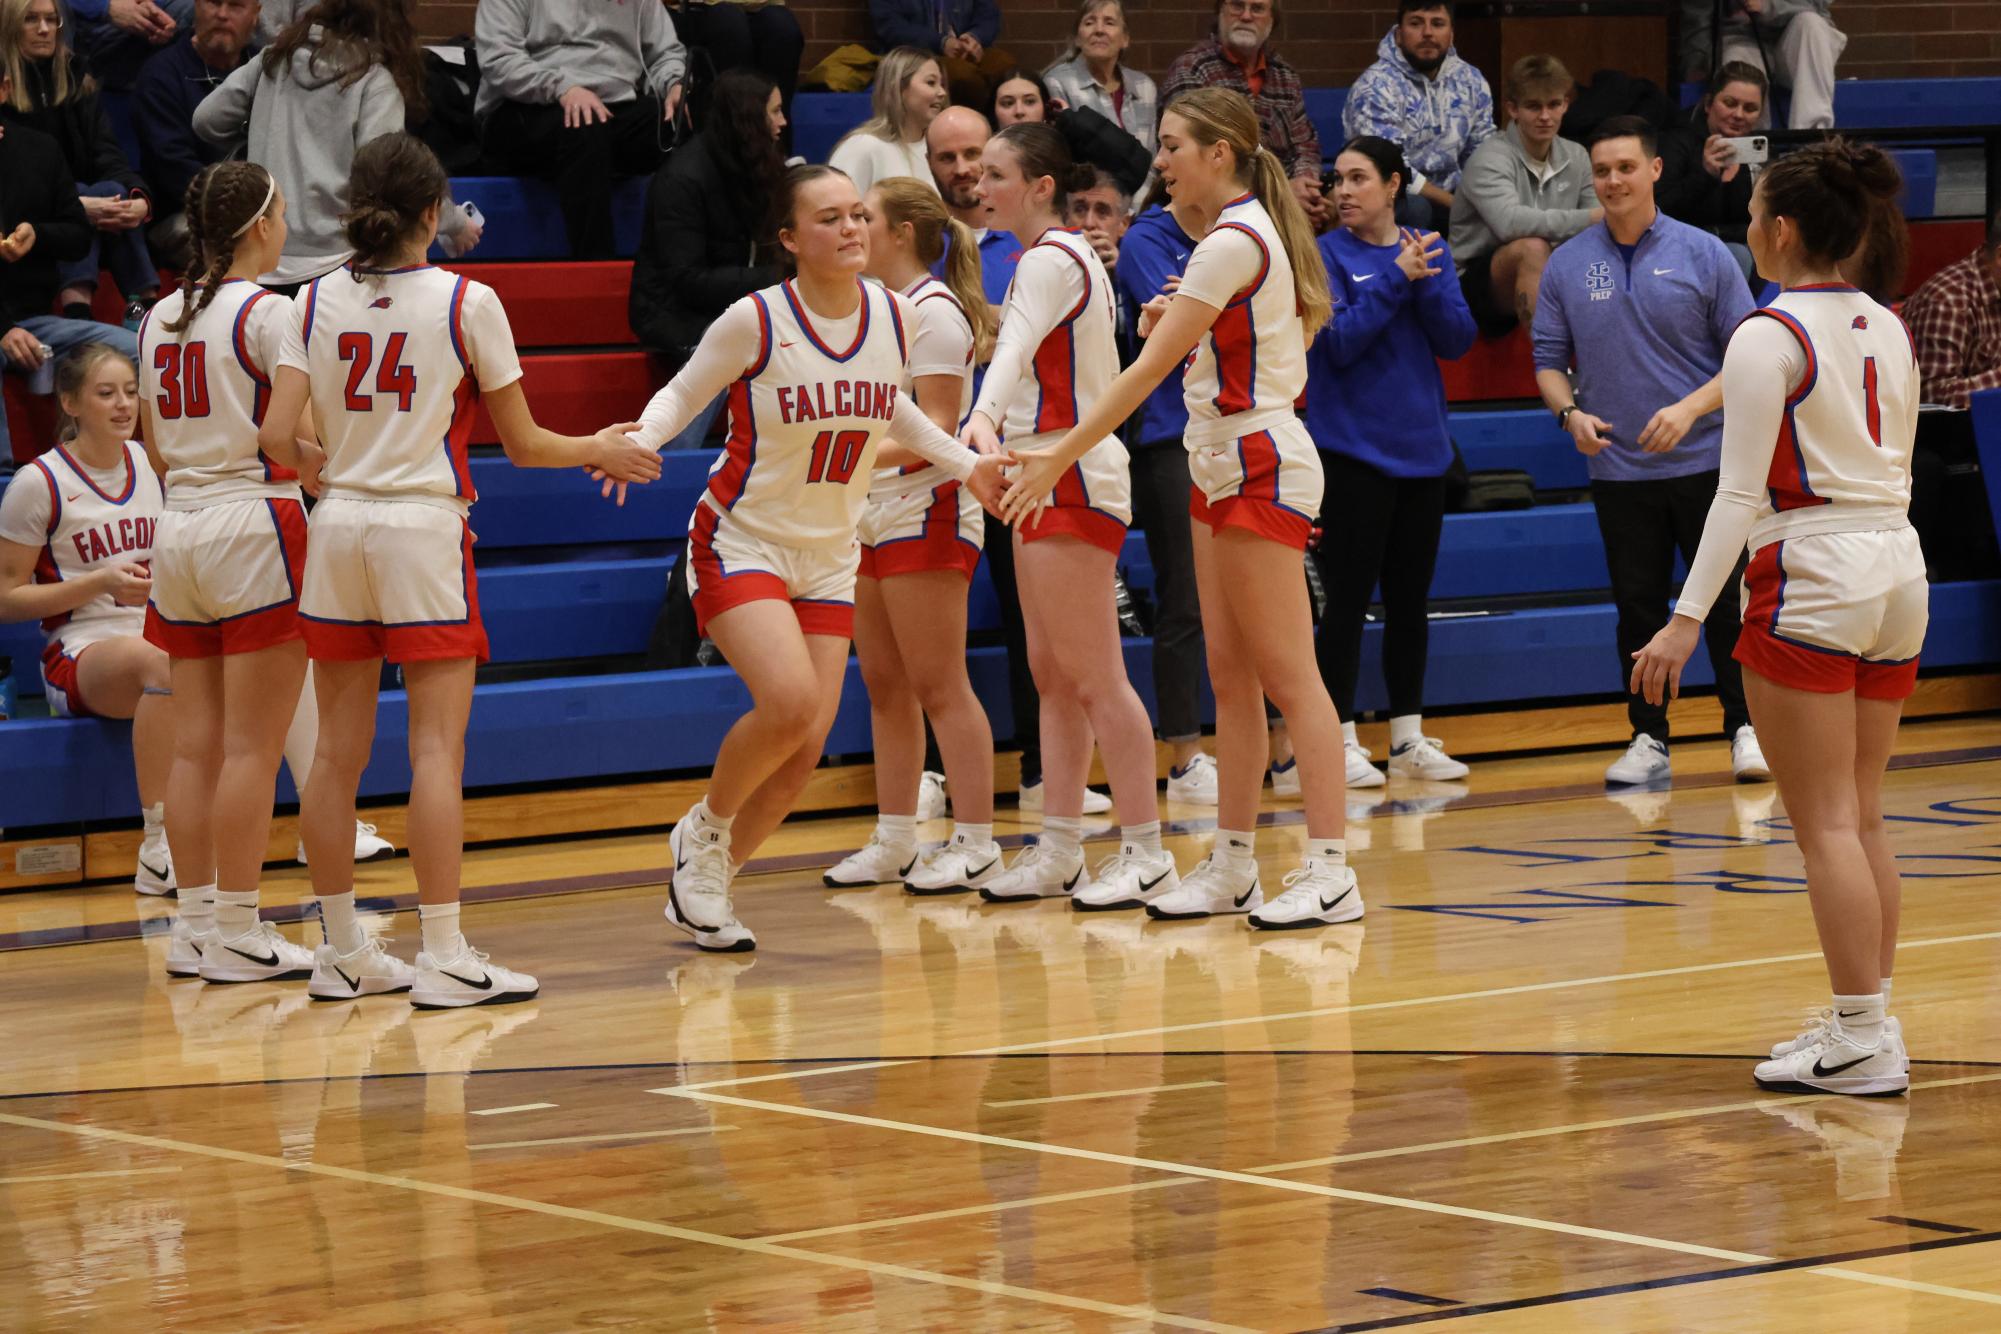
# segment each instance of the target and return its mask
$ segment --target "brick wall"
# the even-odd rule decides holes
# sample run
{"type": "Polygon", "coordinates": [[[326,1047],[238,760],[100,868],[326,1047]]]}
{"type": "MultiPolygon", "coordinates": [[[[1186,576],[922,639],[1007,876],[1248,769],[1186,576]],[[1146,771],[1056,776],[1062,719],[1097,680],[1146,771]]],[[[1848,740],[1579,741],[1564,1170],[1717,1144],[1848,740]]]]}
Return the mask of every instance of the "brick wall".
{"type": "MultiPolygon", "coordinates": [[[[1840,67],[1841,76],[1866,78],[2001,75],[2001,0],[1957,0],[1951,3],[1926,3],[1921,0],[1839,0],[1834,13],[1851,40],[1840,67]]],[[[1395,5],[1351,0],[1289,0],[1281,48],[1311,86],[1348,85],[1373,58],[1376,43],[1394,19],[1395,5]]],[[[1159,76],[1172,58],[1208,28],[1214,5],[1200,0],[1128,0],[1135,37],[1129,61],[1159,76]]],[[[1005,0],[1002,45],[1027,65],[1039,66],[1054,58],[1075,21],[1074,0],[1005,0]]],[[[866,5],[860,0],[791,0],[809,42],[805,61],[810,65],[836,45],[867,40],[866,5]]],[[[472,0],[416,0],[423,32],[439,37],[472,31],[472,0]]]]}

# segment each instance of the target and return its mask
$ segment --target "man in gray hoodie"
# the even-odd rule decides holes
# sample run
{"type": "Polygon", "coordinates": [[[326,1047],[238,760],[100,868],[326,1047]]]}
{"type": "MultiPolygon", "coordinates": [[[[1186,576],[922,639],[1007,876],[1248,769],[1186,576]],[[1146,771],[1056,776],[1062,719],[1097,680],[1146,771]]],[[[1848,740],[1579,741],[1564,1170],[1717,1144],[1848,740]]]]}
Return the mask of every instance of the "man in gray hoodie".
{"type": "Polygon", "coordinates": [[[1794,129],[1822,129],[1834,126],[1833,98],[1837,61],[1849,39],[1832,23],[1831,0],[1684,0],[1683,18],[1684,66],[1698,78],[1706,77],[1712,65],[1740,61],[1765,70],[1774,83],[1791,90],[1789,126],[1794,129]]]}
{"type": "Polygon", "coordinates": [[[1445,231],[1464,165],[1472,153],[1496,133],[1492,95],[1483,74],[1459,57],[1453,45],[1453,9],[1445,0],[1399,0],[1397,25],[1379,43],[1377,60],[1354,83],[1343,108],[1343,126],[1346,137],[1377,136],[1401,146],[1412,172],[1398,222],[1445,231]]]}
{"type": "Polygon", "coordinates": [[[1515,62],[1504,84],[1504,105],[1511,122],[1506,130],[1488,139],[1468,160],[1452,207],[1450,243],[1468,304],[1482,331],[1493,337],[1532,321],[1543,270],[1554,247],[1603,217],[1593,185],[1589,154],[1581,144],[1558,137],[1562,119],[1569,106],[1574,82],[1566,67],[1552,55],[1531,55],[1515,62]]]}
{"type": "Polygon", "coordinates": [[[661,0],[481,0],[475,18],[475,39],[482,77],[476,103],[486,154],[509,169],[553,180],[558,188],[573,257],[584,259],[614,258],[611,198],[614,175],[649,175],[661,164],[683,92],[687,56],[661,0]]]}

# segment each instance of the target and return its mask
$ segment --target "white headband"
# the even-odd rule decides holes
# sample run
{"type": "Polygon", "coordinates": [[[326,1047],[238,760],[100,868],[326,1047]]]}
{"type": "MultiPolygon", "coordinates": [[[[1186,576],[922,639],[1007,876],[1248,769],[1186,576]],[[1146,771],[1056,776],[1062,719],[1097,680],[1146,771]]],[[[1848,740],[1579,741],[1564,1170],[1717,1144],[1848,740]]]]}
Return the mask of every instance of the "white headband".
{"type": "Polygon", "coordinates": [[[275,195],[275,177],[269,177],[269,183],[266,196],[247,221],[232,232],[232,239],[239,237],[245,233],[257,220],[263,216],[270,205],[275,195]]]}

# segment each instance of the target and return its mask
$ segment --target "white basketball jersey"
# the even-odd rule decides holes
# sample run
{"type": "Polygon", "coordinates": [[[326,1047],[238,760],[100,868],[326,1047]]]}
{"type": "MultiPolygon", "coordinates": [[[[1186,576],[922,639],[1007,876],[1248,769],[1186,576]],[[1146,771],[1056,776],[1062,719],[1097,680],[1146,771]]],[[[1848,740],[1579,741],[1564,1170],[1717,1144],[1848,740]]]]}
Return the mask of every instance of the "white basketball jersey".
{"type": "Polygon", "coordinates": [[[162,299],[147,316],[139,330],[141,391],[150,409],[155,447],[167,465],[169,508],[181,510],[238,499],[299,498],[296,473],[261,454],[256,438],[269,400],[271,382],[294,311],[291,300],[247,280],[225,280],[207,307],[178,335],[163,327],[178,320],[187,303],[179,290],[162,299]]]}
{"type": "MultiPolygon", "coordinates": [[[[915,380],[921,376],[951,373],[962,375],[962,388],[955,422],[962,423],[971,411],[974,331],[962,304],[945,283],[927,274],[902,293],[912,311],[909,366],[903,386],[915,402],[915,380]]],[[[887,486],[902,485],[897,494],[938,486],[948,479],[935,465],[916,460],[902,467],[877,470],[872,489],[881,494],[887,486]]]]}
{"type": "Polygon", "coordinates": [[[1035,349],[1030,368],[1037,390],[1033,397],[1021,391],[1011,395],[1003,431],[1009,445],[1029,446],[1033,437],[1063,433],[1083,419],[1121,369],[1116,342],[1112,286],[1095,252],[1078,231],[1051,228],[1023,252],[1016,278],[1031,265],[1053,263],[1080,265],[1087,281],[1084,295],[1035,349]]]}
{"type": "Polygon", "coordinates": [[[838,550],[852,544],[868,494],[876,450],[888,427],[907,376],[909,313],[901,298],[878,285],[857,280],[862,300],[854,333],[845,347],[832,347],[823,339],[789,281],[753,294],[761,328],[758,360],[726,391],[727,439],[710,473],[703,502],[727,514],[751,536],[785,546],[838,550]]]}
{"type": "Polygon", "coordinates": [[[360,499],[423,500],[465,511],[476,497],[466,457],[480,390],[497,390],[521,378],[521,369],[504,308],[490,287],[427,265],[389,271],[344,267],[311,282],[297,298],[298,317],[280,360],[309,374],[314,412],[328,457],[323,476],[326,495],[360,499]]]}
{"type": "MultiPolygon", "coordinates": [[[[51,508],[45,544],[33,570],[36,584],[72,581],[108,564],[150,561],[156,525],[164,506],[164,490],[140,443],[127,442],[123,488],[103,491],[60,444],[35,460],[21,473],[21,485],[37,472],[48,489],[51,508]]],[[[104,593],[68,613],[43,620],[43,631],[68,654],[105,639],[144,633],[145,607],[120,605],[104,593]]]]}
{"type": "Polygon", "coordinates": [[[1807,356],[1804,377],[1788,397],[1767,479],[1765,498],[1751,543],[1754,547],[1782,533],[1848,526],[1833,515],[1814,512],[1831,508],[1877,510],[1880,519],[1853,527],[1900,527],[1911,496],[1911,465],[1920,386],[1913,341],[1899,317],[1853,287],[1830,285],[1787,290],[1748,318],[1778,319],[1800,342],[1807,356]]]}
{"type": "Polygon", "coordinates": [[[1263,260],[1254,277],[1227,299],[1217,320],[1193,351],[1184,380],[1184,394],[1190,420],[1184,439],[1189,448],[1219,444],[1263,429],[1293,414],[1306,384],[1306,342],[1288,255],[1266,208],[1254,195],[1246,194],[1224,208],[1212,230],[1196,247],[1187,266],[1191,277],[1199,270],[1205,248],[1213,251],[1224,237],[1248,236],[1257,246],[1263,260]]]}

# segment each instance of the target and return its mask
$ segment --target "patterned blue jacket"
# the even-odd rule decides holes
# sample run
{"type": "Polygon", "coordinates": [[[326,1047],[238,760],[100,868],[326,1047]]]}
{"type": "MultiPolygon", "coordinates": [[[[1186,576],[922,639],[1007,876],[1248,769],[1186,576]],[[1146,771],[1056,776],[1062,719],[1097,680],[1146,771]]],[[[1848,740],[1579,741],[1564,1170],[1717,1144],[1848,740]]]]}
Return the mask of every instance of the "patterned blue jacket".
{"type": "Polygon", "coordinates": [[[1449,49],[1434,80],[1414,70],[1397,42],[1394,27],[1379,43],[1378,58],[1352,86],[1342,114],[1346,136],[1375,135],[1401,145],[1412,169],[1447,191],[1457,191],[1463,165],[1472,152],[1496,131],[1492,94],[1482,74],[1449,49]]]}

